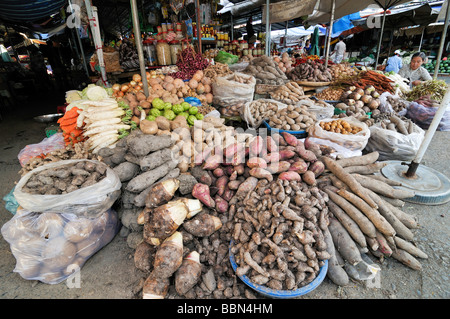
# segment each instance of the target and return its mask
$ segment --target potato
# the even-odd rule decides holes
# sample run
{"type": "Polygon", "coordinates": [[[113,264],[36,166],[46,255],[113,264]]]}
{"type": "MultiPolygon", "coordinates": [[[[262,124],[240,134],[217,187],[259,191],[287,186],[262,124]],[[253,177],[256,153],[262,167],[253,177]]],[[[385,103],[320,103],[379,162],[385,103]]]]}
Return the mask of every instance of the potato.
{"type": "Polygon", "coordinates": [[[54,270],[59,270],[68,266],[75,257],[77,250],[75,244],[69,241],[63,236],[59,236],[49,240],[45,246],[42,252],[43,263],[51,269],[54,270]]]}
{"type": "Polygon", "coordinates": [[[72,220],[67,223],[64,228],[64,235],[65,239],[71,242],[76,243],[80,242],[85,239],[89,237],[93,230],[93,223],[89,219],[81,218],[76,219],[72,220]]]}
{"type": "Polygon", "coordinates": [[[155,122],[156,122],[159,129],[165,131],[170,131],[171,125],[169,120],[163,116],[158,116],[157,118],[156,116],[155,122]]]}
{"type": "Polygon", "coordinates": [[[158,123],[157,125],[156,121],[150,121],[145,119],[141,121],[140,122],[140,127],[141,131],[145,134],[156,134],[158,130],[158,123]]]}

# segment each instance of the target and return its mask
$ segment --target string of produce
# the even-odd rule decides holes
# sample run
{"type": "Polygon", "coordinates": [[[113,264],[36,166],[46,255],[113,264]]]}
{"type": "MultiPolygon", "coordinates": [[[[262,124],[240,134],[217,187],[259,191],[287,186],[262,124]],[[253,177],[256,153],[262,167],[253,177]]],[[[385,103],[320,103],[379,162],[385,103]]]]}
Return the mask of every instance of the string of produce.
{"type": "Polygon", "coordinates": [[[196,53],[193,48],[189,46],[180,52],[179,51],[176,64],[179,70],[180,71],[170,74],[170,75],[177,78],[184,80],[190,80],[193,76],[198,70],[202,70],[208,67],[209,61],[200,54],[202,53],[196,53]]]}

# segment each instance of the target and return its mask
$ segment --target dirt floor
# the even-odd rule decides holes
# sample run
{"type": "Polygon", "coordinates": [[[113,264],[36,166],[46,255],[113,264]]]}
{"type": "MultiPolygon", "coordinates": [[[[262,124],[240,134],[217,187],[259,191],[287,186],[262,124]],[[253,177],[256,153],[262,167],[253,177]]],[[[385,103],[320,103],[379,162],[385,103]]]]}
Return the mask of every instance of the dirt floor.
{"type": "MultiPolygon", "coordinates": [[[[416,244],[430,257],[426,260],[421,260],[423,271],[415,271],[390,258],[381,263],[380,288],[369,288],[359,282],[352,282],[348,286],[339,288],[326,278],[318,288],[301,298],[310,299],[448,299],[450,295],[450,283],[448,271],[450,264],[450,240],[449,203],[437,206],[428,206],[406,203],[404,210],[418,218],[421,227],[415,231],[416,244]]],[[[111,242],[88,260],[81,271],[81,283],[79,288],[70,288],[65,281],[54,286],[34,281],[26,281],[17,273],[13,272],[15,265],[15,259],[7,242],[1,236],[0,241],[0,299],[134,299],[133,290],[139,280],[143,277],[143,273],[135,269],[133,261],[133,250],[127,246],[126,240],[118,235],[111,242]]],[[[55,113],[55,106],[61,101],[61,97],[57,97],[38,108],[34,105],[8,112],[0,123],[0,199],[8,194],[20,177],[18,173],[20,166],[17,155],[26,145],[40,142],[45,136],[46,124],[34,122],[33,115],[55,113]]],[[[434,169],[450,178],[449,147],[450,132],[436,132],[421,164],[434,169]]],[[[0,201],[0,227],[13,216],[4,206],[4,201],[0,201]]]]}

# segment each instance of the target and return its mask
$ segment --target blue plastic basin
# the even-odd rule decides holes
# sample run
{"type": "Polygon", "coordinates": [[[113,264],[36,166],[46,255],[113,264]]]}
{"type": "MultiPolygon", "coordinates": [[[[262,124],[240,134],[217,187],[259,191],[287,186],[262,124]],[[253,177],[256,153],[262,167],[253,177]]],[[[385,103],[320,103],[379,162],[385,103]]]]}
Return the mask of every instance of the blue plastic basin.
{"type": "MultiPolygon", "coordinates": [[[[310,292],[317,288],[323,281],[327,273],[328,267],[328,260],[325,260],[323,265],[320,269],[319,273],[313,281],[307,285],[302,287],[295,290],[276,290],[262,285],[258,285],[252,282],[248,277],[244,275],[239,277],[245,284],[257,292],[267,297],[271,298],[284,299],[288,299],[295,298],[300,296],[305,295],[310,292]]],[[[237,265],[234,256],[231,252],[231,242],[229,252],[230,260],[233,270],[236,271],[237,265]]]]}
{"type": "Polygon", "coordinates": [[[263,125],[267,128],[269,132],[273,132],[278,133],[286,132],[298,138],[306,138],[308,134],[305,130],[299,131],[283,130],[275,128],[271,128],[269,124],[265,121],[263,121],[263,125]]]}

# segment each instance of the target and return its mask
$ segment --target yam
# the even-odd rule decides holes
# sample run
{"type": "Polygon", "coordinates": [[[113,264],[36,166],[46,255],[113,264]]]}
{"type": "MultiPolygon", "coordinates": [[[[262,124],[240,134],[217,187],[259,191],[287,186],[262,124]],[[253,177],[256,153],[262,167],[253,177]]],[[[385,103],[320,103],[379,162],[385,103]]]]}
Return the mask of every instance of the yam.
{"type": "Polygon", "coordinates": [[[362,258],[358,249],[356,245],[344,227],[340,224],[338,220],[334,218],[329,218],[330,222],[329,226],[329,230],[336,248],[344,259],[350,263],[351,265],[355,265],[362,261],[362,258]]]}
{"type": "MultiPolygon", "coordinates": [[[[168,174],[172,170],[176,167],[177,163],[172,161],[165,163],[162,165],[151,170],[138,175],[129,181],[125,189],[131,192],[139,193],[153,184],[158,180],[168,174]]],[[[169,139],[170,141],[170,136],[169,139]]]]}
{"type": "Polygon", "coordinates": [[[127,141],[128,150],[134,155],[138,157],[142,157],[148,155],[149,153],[157,151],[166,148],[170,148],[174,143],[171,138],[171,136],[165,135],[158,136],[150,135],[145,135],[143,134],[139,136],[128,136],[127,141]]]}

